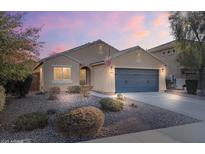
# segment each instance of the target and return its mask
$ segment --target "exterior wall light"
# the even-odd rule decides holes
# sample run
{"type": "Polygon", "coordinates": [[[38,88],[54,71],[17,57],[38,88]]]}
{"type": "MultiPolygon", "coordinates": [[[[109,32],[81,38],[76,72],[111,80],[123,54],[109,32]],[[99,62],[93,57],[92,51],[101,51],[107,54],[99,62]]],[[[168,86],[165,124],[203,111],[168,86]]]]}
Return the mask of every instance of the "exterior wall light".
{"type": "Polygon", "coordinates": [[[109,72],[112,73],[114,73],[114,67],[112,66],[109,67],[109,72]]]}

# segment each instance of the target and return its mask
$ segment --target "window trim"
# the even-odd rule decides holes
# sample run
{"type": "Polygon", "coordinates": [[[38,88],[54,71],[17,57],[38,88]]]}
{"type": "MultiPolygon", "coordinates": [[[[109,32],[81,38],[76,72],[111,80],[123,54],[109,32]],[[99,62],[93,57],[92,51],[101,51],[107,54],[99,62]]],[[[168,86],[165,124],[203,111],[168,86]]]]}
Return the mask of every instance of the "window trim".
{"type": "MultiPolygon", "coordinates": [[[[72,76],[72,66],[70,65],[52,65],[53,74],[53,78],[52,82],[55,83],[72,83],[72,78],[71,80],[72,76]],[[56,80],[54,78],[54,69],[55,67],[68,68],[70,68],[70,79],[66,79],[56,80]]],[[[63,77],[63,74],[62,75],[63,77]]]]}

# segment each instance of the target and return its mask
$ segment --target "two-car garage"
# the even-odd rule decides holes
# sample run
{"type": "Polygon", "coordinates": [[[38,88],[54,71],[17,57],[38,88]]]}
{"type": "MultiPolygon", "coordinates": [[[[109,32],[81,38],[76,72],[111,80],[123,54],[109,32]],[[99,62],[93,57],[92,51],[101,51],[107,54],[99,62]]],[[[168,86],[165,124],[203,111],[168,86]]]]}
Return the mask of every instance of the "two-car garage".
{"type": "Polygon", "coordinates": [[[115,88],[117,93],[134,92],[154,92],[158,91],[159,87],[159,74],[158,70],[154,69],[138,69],[120,68],[116,68],[115,71],[115,88]]]}
{"type": "Polygon", "coordinates": [[[152,55],[148,53],[139,47],[133,47],[135,48],[128,49],[112,56],[110,60],[112,64],[108,66],[103,63],[98,63],[94,64],[91,74],[92,75],[91,79],[93,88],[93,90],[107,94],[121,93],[132,92],[155,92],[162,91],[166,90],[165,78],[166,74],[166,64],[152,55]]]}

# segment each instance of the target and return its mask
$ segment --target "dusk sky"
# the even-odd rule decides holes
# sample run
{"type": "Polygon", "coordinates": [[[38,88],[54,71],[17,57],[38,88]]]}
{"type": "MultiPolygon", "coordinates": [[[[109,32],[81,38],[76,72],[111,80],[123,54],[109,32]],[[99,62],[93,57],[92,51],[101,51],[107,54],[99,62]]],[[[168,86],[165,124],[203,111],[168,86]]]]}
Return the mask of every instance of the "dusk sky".
{"type": "Polygon", "coordinates": [[[40,52],[40,58],[43,58],[57,52],[61,52],[86,43],[101,39],[106,42],[120,50],[128,48],[134,46],[138,45],[145,49],[148,49],[157,45],[173,40],[173,38],[170,34],[169,22],[168,21],[169,12],[28,12],[25,16],[25,26],[33,26],[42,27],[41,35],[40,40],[45,42],[44,48],[40,52]]]}

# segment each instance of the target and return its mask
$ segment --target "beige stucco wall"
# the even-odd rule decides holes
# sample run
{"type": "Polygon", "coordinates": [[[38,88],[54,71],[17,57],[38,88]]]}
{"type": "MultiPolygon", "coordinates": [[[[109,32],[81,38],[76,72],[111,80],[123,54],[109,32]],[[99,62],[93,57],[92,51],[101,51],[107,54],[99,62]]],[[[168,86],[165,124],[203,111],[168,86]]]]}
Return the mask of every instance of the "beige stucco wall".
{"type": "Polygon", "coordinates": [[[165,78],[166,74],[166,69],[165,65],[148,54],[143,51],[138,51],[136,52],[131,52],[115,58],[112,60],[112,64],[113,68],[112,70],[104,65],[102,65],[94,66],[92,69],[92,78],[91,82],[94,90],[97,91],[99,91],[105,93],[115,93],[115,68],[133,68],[152,69],[159,69],[159,91],[163,91],[166,90],[165,78]],[[139,60],[139,54],[137,53],[140,53],[140,59],[142,60],[139,60]]]}
{"type": "Polygon", "coordinates": [[[115,54],[113,53],[119,52],[113,48],[112,48],[105,44],[99,43],[97,44],[95,44],[79,50],[68,52],[67,55],[71,55],[70,56],[75,58],[79,60],[82,64],[82,65],[87,66],[89,66],[90,63],[92,63],[103,60],[108,56],[109,52],[109,47],[110,49],[110,55],[115,54]],[[99,53],[99,46],[102,45],[102,53],[99,53]]]}
{"type": "Polygon", "coordinates": [[[163,61],[167,64],[167,72],[166,77],[171,77],[169,76],[173,75],[177,78],[184,78],[184,77],[181,72],[180,68],[182,67],[180,65],[177,61],[177,54],[176,49],[175,49],[175,53],[172,53],[173,49],[175,48],[170,48],[169,49],[165,49],[155,52],[151,53],[163,61]],[[172,52],[170,54],[167,54],[168,51],[172,52]],[[164,55],[161,53],[166,52],[166,54],[164,55]]]}
{"type": "MultiPolygon", "coordinates": [[[[86,66],[90,67],[89,64],[98,61],[104,60],[109,53],[109,48],[110,50],[110,55],[114,54],[114,53],[118,52],[117,50],[113,48],[108,46],[107,44],[101,43],[97,43],[78,50],[65,53],[64,54],[72,57],[81,63],[81,65],[72,59],[70,59],[64,56],[59,56],[52,58],[49,59],[42,64],[41,71],[41,86],[40,84],[41,90],[46,91],[50,88],[56,86],[60,87],[62,91],[65,91],[68,86],[73,85],[79,85],[79,80],[80,68],[86,66]],[[53,67],[59,65],[72,66],[71,73],[71,82],[64,82],[58,81],[60,82],[53,81],[53,67]],[[102,47],[102,53],[99,53],[99,48],[100,44],[102,47]]],[[[91,69],[91,73],[92,75],[92,71],[91,69]]]]}
{"type": "Polygon", "coordinates": [[[114,73],[110,73],[108,68],[104,65],[98,65],[100,66],[96,66],[92,68],[91,81],[91,85],[93,86],[93,90],[96,91],[98,91],[104,93],[114,93],[115,91],[115,83],[113,81],[114,77],[115,79],[114,73]]]}
{"type": "Polygon", "coordinates": [[[62,91],[66,91],[67,87],[73,85],[79,85],[79,64],[76,62],[64,56],[57,56],[59,57],[52,58],[43,63],[42,68],[43,86],[43,90],[46,91],[50,88],[56,86],[60,87],[62,91]],[[54,81],[53,68],[56,66],[67,66],[71,67],[71,81],[54,81]]]}

